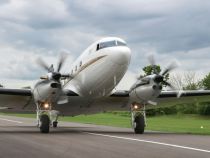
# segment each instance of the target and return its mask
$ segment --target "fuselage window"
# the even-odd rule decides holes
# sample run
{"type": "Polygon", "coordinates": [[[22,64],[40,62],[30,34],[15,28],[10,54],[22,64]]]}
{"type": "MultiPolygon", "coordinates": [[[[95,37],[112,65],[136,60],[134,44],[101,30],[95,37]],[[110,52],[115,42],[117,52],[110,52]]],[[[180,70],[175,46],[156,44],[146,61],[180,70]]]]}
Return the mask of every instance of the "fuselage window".
{"type": "Polygon", "coordinates": [[[82,65],[82,61],[80,61],[80,68],[82,65]]]}
{"type": "Polygon", "coordinates": [[[77,66],[75,66],[75,73],[77,70],[77,66]]]}

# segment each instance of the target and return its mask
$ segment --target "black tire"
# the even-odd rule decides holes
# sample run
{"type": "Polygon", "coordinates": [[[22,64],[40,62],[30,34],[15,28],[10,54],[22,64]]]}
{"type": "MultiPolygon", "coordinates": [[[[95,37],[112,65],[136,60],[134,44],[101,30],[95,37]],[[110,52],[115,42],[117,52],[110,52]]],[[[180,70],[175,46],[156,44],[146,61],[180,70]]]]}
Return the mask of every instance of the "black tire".
{"type": "Polygon", "coordinates": [[[45,115],[41,115],[40,122],[40,132],[43,133],[49,133],[50,120],[48,115],[44,114],[45,115]]]}
{"type": "Polygon", "coordinates": [[[143,134],[144,133],[145,125],[145,120],[143,115],[138,115],[140,116],[136,116],[134,122],[135,120],[136,127],[135,125],[134,132],[137,134],[143,134]]]}
{"type": "Polygon", "coordinates": [[[56,128],[58,123],[57,121],[53,121],[53,127],[56,128]]]}

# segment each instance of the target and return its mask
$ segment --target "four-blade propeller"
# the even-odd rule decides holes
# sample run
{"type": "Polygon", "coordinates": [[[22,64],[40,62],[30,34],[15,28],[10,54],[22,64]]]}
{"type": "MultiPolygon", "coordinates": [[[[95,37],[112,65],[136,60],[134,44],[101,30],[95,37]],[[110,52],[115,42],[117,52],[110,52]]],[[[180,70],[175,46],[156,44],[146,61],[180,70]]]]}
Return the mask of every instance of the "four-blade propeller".
{"type": "MultiPolygon", "coordinates": [[[[61,79],[70,78],[70,75],[68,74],[61,74],[60,71],[62,68],[64,64],[67,57],[67,54],[62,53],[59,58],[57,66],[57,70],[55,72],[53,64],[51,66],[47,66],[49,65],[41,58],[38,58],[37,60],[37,64],[41,66],[44,69],[50,74],[51,79],[55,80],[59,82],[60,80],[61,79]]],[[[44,78],[49,79],[49,77],[41,77],[44,78]]]]}
{"type": "Polygon", "coordinates": [[[170,88],[175,89],[165,78],[165,74],[166,75],[171,71],[177,67],[177,63],[175,62],[173,62],[169,65],[167,67],[164,71],[160,72],[157,71],[157,66],[155,62],[154,56],[152,55],[151,54],[148,58],[149,61],[152,67],[153,71],[155,75],[154,78],[154,82],[158,84],[169,86],[170,88]]]}

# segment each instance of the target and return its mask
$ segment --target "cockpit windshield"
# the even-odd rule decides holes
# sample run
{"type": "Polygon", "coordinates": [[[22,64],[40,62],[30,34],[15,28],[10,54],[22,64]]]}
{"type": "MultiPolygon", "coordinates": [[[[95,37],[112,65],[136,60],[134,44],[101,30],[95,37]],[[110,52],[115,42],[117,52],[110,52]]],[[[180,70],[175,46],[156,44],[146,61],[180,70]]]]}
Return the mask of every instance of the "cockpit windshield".
{"type": "Polygon", "coordinates": [[[126,43],[116,40],[112,41],[102,42],[98,44],[97,45],[97,50],[98,50],[109,47],[122,46],[126,46],[126,43]]]}

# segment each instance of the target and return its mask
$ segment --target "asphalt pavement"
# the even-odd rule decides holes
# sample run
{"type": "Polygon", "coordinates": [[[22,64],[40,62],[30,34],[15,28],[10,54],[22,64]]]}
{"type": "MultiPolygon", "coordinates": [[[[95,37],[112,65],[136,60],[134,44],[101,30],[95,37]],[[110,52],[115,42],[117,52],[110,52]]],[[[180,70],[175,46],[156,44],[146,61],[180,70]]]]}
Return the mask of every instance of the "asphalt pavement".
{"type": "Polygon", "coordinates": [[[193,135],[147,131],[142,135],[138,135],[134,134],[132,129],[126,128],[111,127],[78,123],[60,122],[59,123],[57,128],[51,128],[49,134],[43,134],[39,132],[39,128],[36,127],[36,120],[34,119],[0,115],[0,158],[67,158],[108,158],[106,157],[115,158],[184,158],[188,157],[193,158],[210,158],[210,136],[193,135]]]}

